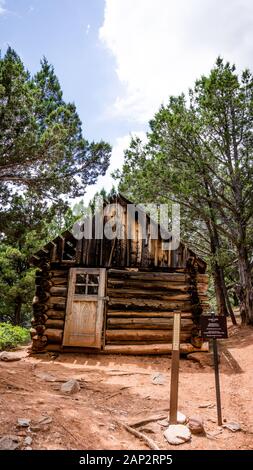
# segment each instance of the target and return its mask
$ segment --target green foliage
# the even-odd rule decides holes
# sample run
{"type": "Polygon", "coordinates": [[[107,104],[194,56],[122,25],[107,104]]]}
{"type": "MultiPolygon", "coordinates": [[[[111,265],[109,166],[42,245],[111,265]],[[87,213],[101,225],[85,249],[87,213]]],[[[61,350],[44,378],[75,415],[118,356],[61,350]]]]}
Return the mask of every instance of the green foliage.
{"type": "Polygon", "coordinates": [[[235,67],[219,58],[208,76],[203,76],[197,81],[187,97],[183,95],[170,98],[167,106],[162,106],[150,122],[150,130],[147,134],[147,143],[143,144],[138,138],[134,138],[125,154],[125,160],[122,172],[115,176],[120,179],[119,190],[137,202],[165,202],[174,201],[181,204],[183,238],[187,240],[198,253],[208,261],[211,271],[215,275],[222,269],[227,275],[232,272],[231,268],[238,261],[238,265],[233,280],[234,286],[239,282],[245,294],[244,301],[247,308],[248,321],[253,323],[253,298],[251,277],[253,249],[252,235],[253,219],[253,206],[252,202],[253,186],[253,77],[247,69],[240,77],[236,74],[235,67]]]}
{"type": "Polygon", "coordinates": [[[95,183],[98,176],[104,174],[108,166],[111,149],[109,144],[102,142],[89,142],[83,138],[81,122],[74,104],[64,102],[60,85],[53,68],[44,58],[41,62],[41,69],[33,78],[29,75],[17,53],[9,47],[4,57],[0,59],[0,182],[2,198],[2,203],[7,202],[18,189],[28,189],[34,192],[48,203],[49,199],[60,202],[63,194],[73,197],[84,194],[86,185],[95,183]]]}
{"type": "Polygon", "coordinates": [[[0,244],[0,290],[1,294],[0,311],[0,321],[9,321],[15,324],[28,324],[31,316],[31,304],[34,288],[34,276],[35,270],[29,267],[26,255],[18,249],[8,245],[0,244]]]}
{"type": "Polygon", "coordinates": [[[14,326],[9,323],[0,323],[0,350],[3,350],[13,348],[20,344],[28,342],[30,338],[30,334],[28,329],[18,326],[14,326]]]}

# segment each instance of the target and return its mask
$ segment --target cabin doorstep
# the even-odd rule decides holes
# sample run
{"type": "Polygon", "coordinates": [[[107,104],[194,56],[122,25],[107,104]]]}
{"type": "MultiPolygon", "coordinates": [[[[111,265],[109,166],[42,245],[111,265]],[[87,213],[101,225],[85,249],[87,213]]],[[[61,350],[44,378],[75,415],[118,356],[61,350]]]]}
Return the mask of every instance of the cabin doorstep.
{"type": "MultiPolygon", "coordinates": [[[[171,352],[172,344],[173,316],[175,312],[181,312],[181,354],[187,354],[194,351],[208,351],[208,344],[203,342],[199,334],[199,321],[201,314],[209,309],[207,296],[208,278],[206,272],[206,263],[181,242],[176,250],[164,250],[162,238],[154,239],[150,238],[152,220],[147,216],[147,237],[143,240],[140,224],[136,216],[130,217],[125,207],[131,202],[119,194],[109,202],[121,205],[122,225],[127,237],[109,239],[104,236],[98,239],[76,239],[71,232],[67,231],[53,240],[31,257],[31,264],[37,266],[35,296],[33,302],[33,316],[31,332],[33,352],[47,351],[136,354],[167,354],[171,352]],[[134,237],[127,238],[129,226],[134,233],[134,237]]],[[[107,212],[102,224],[105,224],[115,214],[107,212]]]]}

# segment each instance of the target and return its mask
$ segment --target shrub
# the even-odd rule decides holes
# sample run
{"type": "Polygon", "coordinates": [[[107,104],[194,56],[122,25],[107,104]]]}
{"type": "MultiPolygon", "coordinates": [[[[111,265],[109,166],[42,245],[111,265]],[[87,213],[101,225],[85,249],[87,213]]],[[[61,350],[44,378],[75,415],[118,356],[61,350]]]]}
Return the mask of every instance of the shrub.
{"type": "Polygon", "coordinates": [[[18,326],[14,326],[9,323],[0,323],[0,350],[7,349],[9,349],[15,347],[20,343],[26,343],[29,339],[30,337],[29,330],[25,328],[18,326]]]}

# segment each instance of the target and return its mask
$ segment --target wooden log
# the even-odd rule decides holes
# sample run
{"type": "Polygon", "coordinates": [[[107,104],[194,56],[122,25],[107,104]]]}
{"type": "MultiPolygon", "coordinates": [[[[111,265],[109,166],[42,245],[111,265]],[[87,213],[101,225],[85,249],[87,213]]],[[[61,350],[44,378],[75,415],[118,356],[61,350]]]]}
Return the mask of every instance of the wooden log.
{"type": "Polygon", "coordinates": [[[66,297],[62,297],[50,296],[49,299],[48,299],[46,304],[50,306],[50,309],[52,304],[60,304],[64,306],[65,308],[66,301],[66,297]]]}
{"type": "Polygon", "coordinates": [[[68,285],[68,281],[67,277],[52,277],[50,282],[52,283],[52,286],[66,286],[68,285]]]}
{"type": "Polygon", "coordinates": [[[127,424],[121,421],[117,421],[118,425],[119,424],[126,430],[133,435],[138,438],[146,444],[151,450],[160,451],[160,449],[156,443],[150,438],[148,437],[144,434],[131,427],[127,424]]]}
{"type": "Polygon", "coordinates": [[[50,294],[44,290],[41,286],[36,286],[35,293],[38,298],[40,303],[44,303],[45,302],[50,298],[50,294]]]}
{"type": "Polygon", "coordinates": [[[170,290],[175,291],[188,292],[189,288],[190,288],[190,284],[186,282],[184,283],[171,282],[173,281],[167,282],[154,280],[151,282],[144,281],[146,280],[141,281],[133,279],[128,280],[114,279],[108,278],[108,288],[112,289],[131,288],[144,290],[149,289],[153,291],[156,290],[168,292],[166,291],[170,290]]]}
{"type": "Polygon", "coordinates": [[[64,320],[65,316],[65,312],[64,310],[60,311],[62,310],[57,310],[49,309],[47,312],[47,316],[49,319],[53,319],[64,320]]]}
{"type": "Polygon", "coordinates": [[[179,302],[173,301],[169,302],[169,301],[158,300],[146,299],[114,299],[110,298],[108,304],[109,308],[113,308],[118,310],[121,309],[127,309],[132,310],[130,309],[139,310],[137,309],[144,310],[155,310],[164,311],[173,310],[186,311],[190,312],[192,305],[190,301],[177,301],[179,302]]]}
{"type": "Polygon", "coordinates": [[[31,323],[34,327],[35,326],[39,324],[44,324],[48,318],[47,314],[34,312],[34,316],[32,320],[31,319],[31,323]]]}
{"type": "Polygon", "coordinates": [[[62,341],[63,335],[63,331],[64,330],[60,329],[47,328],[44,333],[44,334],[49,342],[57,343],[61,343],[62,341]]]}
{"type": "Polygon", "coordinates": [[[46,322],[46,327],[49,328],[63,329],[64,327],[64,320],[58,319],[53,319],[49,318],[46,322]]]}
{"type": "MultiPolygon", "coordinates": [[[[136,317],[141,317],[148,318],[152,317],[173,318],[174,316],[175,311],[141,311],[119,310],[114,310],[108,309],[107,314],[107,318],[116,317],[125,317],[129,318],[136,317]]],[[[185,312],[181,314],[181,318],[188,318],[188,319],[192,318],[192,313],[190,310],[189,312],[185,312]]]]}
{"type": "Polygon", "coordinates": [[[179,301],[190,300],[191,298],[190,294],[184,293],[186,294],[178,293],[170,293],[166,294],[165,292],[153,291],[149,290],[121,289],[108,289],[107,293],[110,298],[120,298],[125,299],[123,298],[129,299],[138,297],[139,299],[144,298],[144,299],[148,297],[156,300],[164,300],[179,301]]]}
{"type": "MultiPolygon", "coordinates": [[[[135,344],[137,345],[106,345],[103,352],[110,354],[115,354],[138,355],[154,355],[167,354],[171,354],[172,348],[172,344],[157,344],[141,345],[135,344]]],[[[189,343],[180,343],[180,354],[188,354],[194,352],[209,352],[209,346],[208,341],[202,344],[201,348],[196,348],[189,343]]]]}
{"type": "MultiPolygon", "coordinates": [[[[136,329],[140,328],[147,329],[171,329],[172,331],[173,325],[173,318],[107,318],[107,329],[136,329]]],[[[192,319],[181,319],[181,330],[190,330],[194,325],[192,319]]]]}
{"type": "Polygon", "coordinates": [[[174,273],[160,272],[152,272],[130,271],[126,271],[122,270],[110,269],[108,272],[108,278],[131,279],[135,279],[146,281],[155,281],[153,280],[162,281],[168,281],[184,283],[191,279],[189,274],[180,273],[172,272],[174,273]]]}
{"type": "Polygon", "coordinates": [[[197,282],[201,283],[205,283],[208,284],[209,278],[208,274],[197,274],[197,282]]]}
{"type": "Polygon", "coordinates": [[[53,286],[53,282],[51,280],[47,279],[43,278],[45,279],[42,278],[40,282],[40,284],[43,290],[44,289],[45,291],[49,291],[52,286],[53,286]]]}
{"type": "Polygon", "coordinates": [[[42,334],[43,335],[46,329],[45,325],[43,324],[39,324],[34,328],[36,328],[36,332],[39,334],[42,334]]]}
{"type": "Polygon", "coordinates": [[[50,295],[55,296],[66,297],[67,295],[67,287],[61,286],[55,286],[50,288],[50,295]]]}
{"type": "Polygon", "coordinates": [[[67,278],[68,276],[68,270],[66,269],[61,269],[63,270],[57,269],[54,269],[50,270],[51,279],[52,278],[67,278]]]}
{"type": "Polygon", "coordinates": [[[44,349],[46,345],[47,341],[47,337],[43,335],[44,336],[36,335],[32,337],[32,350],[35,351],[40,351],[44,349]]]}
{"type": "MultiPolygon", "coordinates": [[[[52,302],[52,303],[48,305],[48,310],[52,310],[59,311],[65,311],[66,306],[66,302],[58,303],[58,302],[56,303],[52,302]]],[[[52,299],[54,299],[53,297],[52,299]]]]}
{"type": "MultiPolygon", "coordinates": [[[[172,341],[172,330],[132,330],[122,329],[120,330],[106,330],[106,343],[113,342],[125,342],[132,341],[136,342],[141,341],[154,341],[152,342],[161,341],[167,342],[172,341]]],[[[184,333],[184,331],[181,335],[181,342],[187,341],[191,337],[191,333],[184,333]]]]}

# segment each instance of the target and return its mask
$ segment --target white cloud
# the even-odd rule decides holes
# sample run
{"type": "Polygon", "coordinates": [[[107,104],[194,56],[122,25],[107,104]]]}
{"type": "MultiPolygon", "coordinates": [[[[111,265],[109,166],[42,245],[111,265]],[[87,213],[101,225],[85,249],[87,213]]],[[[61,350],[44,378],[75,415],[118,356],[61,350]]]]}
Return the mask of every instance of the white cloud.
{"type": "Polygon", "coordinates": [[[106,0],[104,21],[99,33],[100,39],[115,58],[117,75],[124,88],[122,94],[116,97],[111,109],[113,115],[144,122],[151,118],[162,102],[166,102],[170,94],[177,94],[187,90],[198,76],[209,71],[218,55],[222,55],[226,59],[234,62],[240,67],[252,67],[253,47],[253,2],[249,0],[142,0],[106,0]]]}
{"type": "Polygon", "coordinates": [[[5,2],[5,0],[0,0],[0,15],[2,15],[6,13],[8,11],[4,8],[5,2]]]}
{"type": "Polygon", "coordinates": [[[90,24],[87,24],[86,29],[86,35],[88,35],[90,31],[90,24]]]}
{"type": "Polygon", "coordinates": [[[124,152],[128,147],[132,136],[138,136],[144,142],[146,135],[144,132],[134,132],[117,138],[112,150],[112,154],[109,167],[105,176],[99,177],[96,184],[92,186],[87,188],[85,199],[88,200],[92,199],[96,192],[104,188],[108,191],[112,188],[113,184],[115,187],[115,181],[110,174],[117,169],[122,167],[124,160],[124,152]]]}

